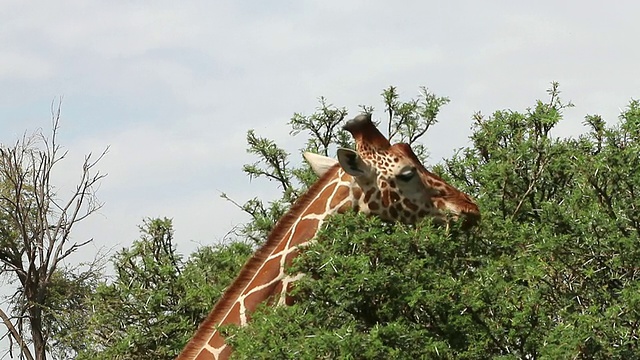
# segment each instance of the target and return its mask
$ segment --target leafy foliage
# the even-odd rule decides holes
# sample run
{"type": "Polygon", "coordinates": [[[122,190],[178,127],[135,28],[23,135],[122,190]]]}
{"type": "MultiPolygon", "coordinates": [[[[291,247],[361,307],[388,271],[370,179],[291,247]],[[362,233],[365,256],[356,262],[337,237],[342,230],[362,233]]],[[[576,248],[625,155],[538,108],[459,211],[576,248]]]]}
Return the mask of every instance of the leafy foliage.
{"type": "Polygon", "coordinates": [[[319,100],[320,104],[315,113],[308,116],[298,113],[294,114],[289,123],[292,128],[291,134],[295,136],[302,132],[307,132],[309,135],[306,150],[315,153],[329,156],[329,152],[333,145],[337,145],[343,147],[349,147],[352,142],[347,132],[342,130],[340,127],[348,113],[345,108],[337,108],[331,104],[328,104],[326,98],[322,97],[319,100]]]}
{"type": "Polygon", "coordinates": [[[405,142],[412,146],[413,150],[420,159],[425,159],[427,154],[426,148],[421,144],[417,142],[428,130],[431,126],[437,123],[437,116],[441,107],[449,102],[448,97],[440,97],[431,92],[426,87],[421,87],[418,97],[405,102],[399,100],[400,96],[395,87],[391,86],[383,91],[382,95],[385,105],[385,110],[388,116],[387,126],[388,138],[393,142],[405,142]]]}
{"type": "Polygon", "coordinates": [[[89,296],[95,291],[103,274],[102,259],[87,264],[81,269],[62,268],[55,273],[47,290],[43,307],[43,322],[48,330],[50,340],[46,351],[55,359],[68,359],[86,348],[86,341],[88,328],[87,319],[92,315],[92,310],[87,301],[89,296]]]}
{"type": "Polygon", "coordinates": [[[113,282],[100,284],[90,299],[90,306],[95,310],[89,320],[89,329],[85,348],[79,352],[78,359],[138,359],[142,358],[173,359],[192,335],[195,328],[204,318],[224,289],[231,281],[253,249],[249,246],[239,242],[215,248],[203,246],[185,262],[175,251],[171,219],[147,219],[141,228],[141,238],[134,243],[131,248],[126,248],[114,255],[113,260],[116,276],[113,282]]]}
{"type": "Polygon", "coordinates": [[[525,112],[497,111],[489,118],[476,114],[472,137],[473,145],[435,168],[438,173],[477,199],[484,216],[479,227],[467,233],[454,226],[449,232],[425,222],[414,227],[385,224],[353,214],[332,218],[316,242],[298,258],[292,270],[309,274],[296,285],[297,305],[285,308],[262,308],[247,328],[230,329],[235,358],[400,358],[588,358],[592,359],[635,358],[639,352],[640,305],[638,195],[640,183],[640,104],[633,100],[621,115],[619,124],[609,128],[597,114],[585,117],[588,133],[574,139],[560,139],[550,135],[570,104],[561,101],[556,83],[550,87],[548,102],[539,101],[525,112]]]}
{"type": "Polygon", "coordinates": [[[90,264],[88,271],[73,279],[76,269],[63,266],[65,259],[92,240],[79,243],[73,241],[70,236],[75,225],[100,209],[102,204],[96,199],[96,190],[104,176],[95,168],[107,150],[97,157],[87,154],[78,173],[78,181],[66,195],[59,194],[52,181],[52,175],[67,155],[57,141],[61,111],[59,102],[57,107],[52,107],[52,132],[46,136],[41,130],[28,135],[10,145],[0,145],[0,276],[15,287],[15,292],[8,299],[9,309],[0,308],[0,320],[6,331],[1,338],[8,337],[9,345],[5,350],[10,357],[16,349],[21,359],[45,360],[48,353],[66,352],[60,348],[52,349],[50,345],[55,334],[68,321],[76,325],[76,313],[72,310],[78,303],[76,295],[68,292],[69,298],[63,299],[66,286],[85,292],[84,278],[93,278],[97,273],[90,264]]]}

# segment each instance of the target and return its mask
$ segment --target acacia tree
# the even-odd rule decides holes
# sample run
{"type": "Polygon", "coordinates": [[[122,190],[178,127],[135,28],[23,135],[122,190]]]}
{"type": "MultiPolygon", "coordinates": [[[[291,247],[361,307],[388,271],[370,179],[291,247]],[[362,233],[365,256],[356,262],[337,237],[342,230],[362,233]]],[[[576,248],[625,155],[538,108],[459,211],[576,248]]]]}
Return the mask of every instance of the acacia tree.
{"type": "Polygon", "coordinates": [[[77,242],[72,240],[71,233],[74,226],[101,208],[102,204],[98,202],[95,193],[96,187],[105,175],[96,170],[96,165],[105,154],[106,150],[95,157],[90,154],[85,156],[75,188],[64,199],[52,182],[54,171],[67,154],[57,142],[61,109],[59,104],[52,107],[52,133],[48,136],[39,131],[29,136],[25,136],[10,146],[0,145],[0,275],[11,283],[16,284],[16,290],[9,300],[10,309],[0,309],[0,316],[8,334],[11,344],[8,351],[19,350],[19,358],[42,360],[46,358],[48,350],[48,341],[55,326],[51,326],[55,317],[51,312],[49,300],[59,283],[60,275],[70,269],[63,269],[62,261],[92,240],[77,242]]]}
{"type": "Polygon", "coordinates": [[[432,226],[428,220],[415,226],[382,223],[377,219],[351,214],[331,218],[317,240],[295,260],[292,270],[308,274],[295,287],[296,304],[290,307],[258,309],[247,327],[226,329],[236,358],[309,358],[478,359],[489,358],[516,359],[636,359],[640,351],[640,275],[639,226],[640,162],[640,102],[632,100],[620,116],[620,124],[608,128],[597,114],[584,117],[588,132],[577,138],[557,138],[550,135],[570,104],[561,101],[557,83],[551,84],[548,101],[538,101],[524,112],[498,111],[489,116],[474,115],[472,144],[433,170],[476,199],[484,216],[479,226],[468,232],[454,225],[448,230],[432,226]]]}
{"type": "MultiPolygon", "coordinates": [[[[212,306],[235,276],[253,250],[250,244],[239,242],[214,247],[206,246],[200,248],[185,260],[176,252],[172,221],[166,218],[146,219],[140,228],[141,236],[132,245],[117,252],[111,259],[115,272],[114,279],[102,280],[87,299],[87,307],[92,309],[91,314],[84,319],[88,326],[80,341],[81,346],[75,346],[76,359],[175,359],[199,323],[203,321],[212,306]]],[[[59,340],[64,343],[68,338],[59,340]]]]}

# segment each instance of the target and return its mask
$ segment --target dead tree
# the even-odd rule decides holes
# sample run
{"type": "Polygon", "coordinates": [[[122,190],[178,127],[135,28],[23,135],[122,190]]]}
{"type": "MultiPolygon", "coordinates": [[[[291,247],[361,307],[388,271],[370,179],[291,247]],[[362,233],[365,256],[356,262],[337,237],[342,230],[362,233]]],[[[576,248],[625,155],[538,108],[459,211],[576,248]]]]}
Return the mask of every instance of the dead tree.
{"type": "Polygon", "coordinates": [[[58,189],[51,183],[53,170],[68,155],[57,143],[60,115],[60,102],[52,106],[52,132],[48,137],[40,131],[24,136],[11,146],[0,145],[0,276],[16,284],[17,289],[11,300],[12,307],[8,310],[0,308],[0,319],[6,328],[6,334],[11,342],[9,356],[13,357],[12,351],[19,350],[18,358],[30,360],[45,360],[47,353],[48,332],[42,320],[48,289],[52,281],[52,277],[61,266],[61,262],[79,248],[91,241],[75,242],[70,239],[70,232],[75,225],[100,209],[102,205],[95,196],[97,185],[105,175],[96,170],[96,165],[106,153],[107,149],[95,157],[90,154],[85,156],[76,186],[65,196],[57,193],[58,189]]]}

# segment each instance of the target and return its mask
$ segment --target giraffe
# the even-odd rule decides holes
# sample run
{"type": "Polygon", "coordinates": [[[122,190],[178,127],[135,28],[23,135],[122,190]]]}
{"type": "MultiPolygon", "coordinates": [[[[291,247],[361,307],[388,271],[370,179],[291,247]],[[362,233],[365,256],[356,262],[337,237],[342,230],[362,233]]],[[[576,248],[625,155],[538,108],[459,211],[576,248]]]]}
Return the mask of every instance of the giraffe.
{"type": "Polygon", "coordinates": [[[443,223],[460,218],[466,226],[473,226],[480,218],[479,209],[470,197],[455,188],[436,175],[426,170],[408,145],[403,143],[392,145],[379,131],[371,120],[371,114],[362,114],[347,122],[344,127],[355,138],[356,150],[338,149],[337,160],[308,152],[303,155],[319,178],[276,224],[266,242],[248,261],[180,354],[176,360],[227,359],[232,351],[218,330],[218,326],[232,324],[243,326],[247,324],[251,312],[264,300],[275,301],[280,305],[290,302],[286,295],[290,284],[303,275],[287,276],[284,269],[299,252],[299,248],[313,240],[327,216],[352,209],[379,217],[386,221],[399,221],[405,223],[414,223],[426,217],[432,217],[443,223]]]}

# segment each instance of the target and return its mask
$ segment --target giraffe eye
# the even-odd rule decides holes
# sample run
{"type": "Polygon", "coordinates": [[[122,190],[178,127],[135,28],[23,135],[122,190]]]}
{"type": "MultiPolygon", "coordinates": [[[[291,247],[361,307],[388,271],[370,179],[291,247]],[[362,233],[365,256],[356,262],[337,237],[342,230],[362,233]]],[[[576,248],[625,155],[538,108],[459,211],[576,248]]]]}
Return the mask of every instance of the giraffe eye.
{"type": "Polygon", "coordinates": [[[409,181],[414,177],[416,173],[416,169],[412,167],[405,169],[399,173],[396,177],[400,180],[404,182],[408,182],[409,181]]]}

